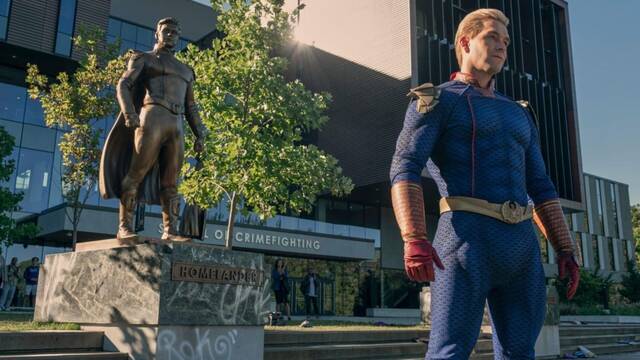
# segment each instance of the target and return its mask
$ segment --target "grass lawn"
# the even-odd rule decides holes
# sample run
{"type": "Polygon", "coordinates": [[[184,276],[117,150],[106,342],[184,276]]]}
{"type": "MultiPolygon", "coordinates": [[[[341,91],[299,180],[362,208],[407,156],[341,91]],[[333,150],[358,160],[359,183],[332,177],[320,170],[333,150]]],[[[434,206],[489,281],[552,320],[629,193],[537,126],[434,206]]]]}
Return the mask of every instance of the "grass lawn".
{"type": "Polygon", "coordinates": [[[0,312],[0,331],[14,331],[37,330],[80,330],[80,325],[69,323],[45,323],[33,321],[33,314],[4,312],[0,312]]]}
{"type": "Polygon", "coordinates": [[[303,331],[307,332],[322,331],[391,331],[414,330],[422,330],[426,331],[430,328],[420,325],[374,325],[370,323],[360,322],[350,322],[326,320],[310,320],[313,327],[307,328],[303,328],[299,326],[302,321],[289,321],[288,325],[280,326],[265,326],[265,330],[282,331],[303,331]]]}

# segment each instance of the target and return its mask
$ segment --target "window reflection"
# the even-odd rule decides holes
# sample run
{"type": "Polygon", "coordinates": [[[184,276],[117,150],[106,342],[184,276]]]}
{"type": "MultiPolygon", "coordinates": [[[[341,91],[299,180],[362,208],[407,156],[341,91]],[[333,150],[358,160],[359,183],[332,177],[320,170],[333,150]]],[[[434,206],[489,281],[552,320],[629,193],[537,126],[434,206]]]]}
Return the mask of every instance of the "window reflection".
{"type": "Polygon", "coordinates": [[[58,16],[58,24],[55,49],[55,53],[60,55],[69,56],[71,55],[72,41],[76,11],[76,0],[60,0],[60,4],[58,16]]]}
{"type": "Polygon", "coordinates": [[[26,103],[26,107],[25,111],[24,122],[27,123],[43,126],[45,126],[44,117],[44,113],[43,109],[39,100],[34,100],[27,96],[26,103]]]}
{"type": "MultiPolygon", "coordinates": [[[[148,51],[152,50],[155,40],[155,29],[138,25],[114,18],[110,18],[107,33],[107,43],[115,43],[119,37],[120,41],[120,53],[124,53],[129,50],[132,49],[140,51],[148,51]]],[[[186,39],[180,38],[177,44],[177,52],[183,49],[188,45],[189,41],[186,39]]]]}
{"type": "Polygon", "coordinates": [[[22,122],[24,114],[26,97],[26,88],[4,83],[0,83],[0,118],[18,122],[22,122]]]}
{"type": "Polygon", "coordinates": [[[16,179],[16,191],[21,191],[25,194],[20,204],[22,210],[28,212],[39,212],[47,208],[51,170],[53,158],[53,154],[46,152],[27,149],[20,149],[18,168],[16,179]]]}
{"type": "Polygon", "coordinates": [[[0,0],[0,40],[4,40],[6,39],[7,31],[8,19],[10,8],[11,1],[9,0],[0,0]]]}

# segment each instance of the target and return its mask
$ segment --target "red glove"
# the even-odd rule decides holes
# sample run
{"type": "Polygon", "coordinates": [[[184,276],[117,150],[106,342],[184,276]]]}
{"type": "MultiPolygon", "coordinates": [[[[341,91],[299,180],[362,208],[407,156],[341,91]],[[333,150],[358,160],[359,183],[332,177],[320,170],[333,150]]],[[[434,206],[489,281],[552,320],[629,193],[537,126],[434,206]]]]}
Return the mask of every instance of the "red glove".
{"type": "Polygon", "coordinates": [[[402,181],[393,185],[391,189],[391,195],[394,212],[404,243],[404,260],[406,273],[410,280],[422,282],[432,281],[435,279],[433,265],[434,261],[439,268],[444,269],[443,265],[430,242],[426,240],[426,230],[423,195],[422,189],[419,184],[407,181],[402,181]]]}
{"type": "Polygon", "coordinates": [[[429,241],[421,239],[412,239],[404,242],[404,258],[405,270],[409,279],[419,282],[430,282],[435,279],[433,263],[443,271],[444,267],[434,248],[429,241]]]}
{"type": "Polygon", "coordinates": [[[579,284],[580,279],[579,266],[576,261],[572,253],[560,252],[557,257],[557,261],[559,273],[559,278],[564,279],[568,274],[569,278],[567,292],[566,296],[568,300],[571,300],[575,294],[579,284]]]}

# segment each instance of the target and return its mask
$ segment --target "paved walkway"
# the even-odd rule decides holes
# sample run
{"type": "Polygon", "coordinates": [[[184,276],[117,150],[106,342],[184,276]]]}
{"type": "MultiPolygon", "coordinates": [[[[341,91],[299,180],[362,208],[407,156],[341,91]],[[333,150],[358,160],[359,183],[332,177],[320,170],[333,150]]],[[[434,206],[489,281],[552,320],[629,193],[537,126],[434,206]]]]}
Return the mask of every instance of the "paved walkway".
{"type": "Polygon", "coordinates": [[[640,359],[640,352],[634,352],[632,353],[625,353],[606,355],[600,355],[595,359],[602,360],[636,360],[640,359]]]}

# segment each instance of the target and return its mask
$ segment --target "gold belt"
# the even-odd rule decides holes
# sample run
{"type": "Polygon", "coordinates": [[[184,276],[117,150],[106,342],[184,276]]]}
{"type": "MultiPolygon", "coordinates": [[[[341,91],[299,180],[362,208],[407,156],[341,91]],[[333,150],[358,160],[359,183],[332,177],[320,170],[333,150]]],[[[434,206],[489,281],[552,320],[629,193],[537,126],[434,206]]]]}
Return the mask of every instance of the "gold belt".
{"type": "Polygon", "coordinates": [[[494,218],[509,224],[515,224],[532,218],[533,214],[533,208],[531,205],[523,206],[514,201],[506,201],[501,204],[491,203],[485,200],[470,197],[456,196],[451,197],[444,197],[440,199],[439,205],[441,214],[450,211],[459,211],[472,212],[494,218]]]}

